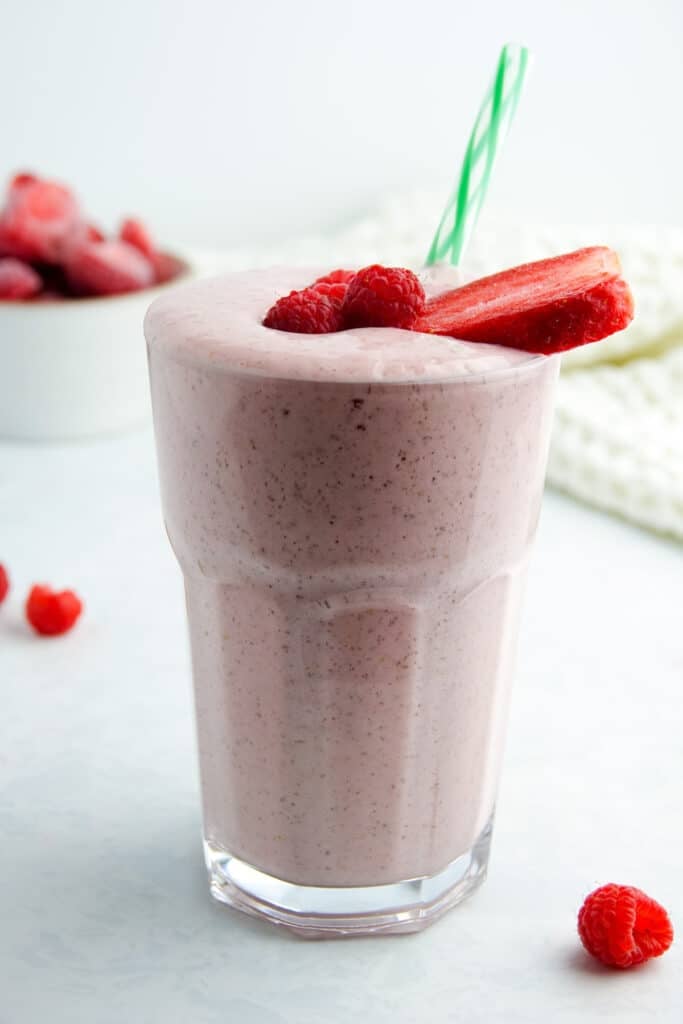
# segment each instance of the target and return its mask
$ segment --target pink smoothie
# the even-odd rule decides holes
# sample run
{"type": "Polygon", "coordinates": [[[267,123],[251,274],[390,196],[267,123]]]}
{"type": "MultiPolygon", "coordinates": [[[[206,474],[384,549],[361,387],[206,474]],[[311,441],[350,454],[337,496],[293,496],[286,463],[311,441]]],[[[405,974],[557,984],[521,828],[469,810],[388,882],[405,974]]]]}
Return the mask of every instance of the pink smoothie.
{"type": "MultiPolygon", "coordinates": [[[[205,829],[209,843],[278,878],[305,885],[363,886],[433,875],[471,847],[493,814],[523,578],[541,499],[557,360],[394,329],[367,329],[313,336],[268,330],[260,321],[277,296],[306,285],[323,271],[278,269],[237,274],[178,289],[154,302],[146,321],[163,504],[168,533],[184,574],[192,647],[205,829]]],[[[432,292],[453,284],[438,273],[429,284],[432,292]]]]}

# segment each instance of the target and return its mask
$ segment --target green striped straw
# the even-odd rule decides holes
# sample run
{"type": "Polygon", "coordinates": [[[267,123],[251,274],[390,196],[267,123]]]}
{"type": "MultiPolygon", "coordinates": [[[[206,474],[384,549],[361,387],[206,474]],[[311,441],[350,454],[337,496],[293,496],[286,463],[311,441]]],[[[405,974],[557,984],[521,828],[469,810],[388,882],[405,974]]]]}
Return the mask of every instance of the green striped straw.
{"type": "Polygon", "coordinates": [[[495,162],[514,116],[522,89],[529,58],[529,50],[524,47],[507,44],[502,49],[494,78],[487,92],[476,119],[468,144],[457,186],[446,206],[426,260],[427,266],[444,260],[458,266],[473,231],[486,196],[495,162]]]}

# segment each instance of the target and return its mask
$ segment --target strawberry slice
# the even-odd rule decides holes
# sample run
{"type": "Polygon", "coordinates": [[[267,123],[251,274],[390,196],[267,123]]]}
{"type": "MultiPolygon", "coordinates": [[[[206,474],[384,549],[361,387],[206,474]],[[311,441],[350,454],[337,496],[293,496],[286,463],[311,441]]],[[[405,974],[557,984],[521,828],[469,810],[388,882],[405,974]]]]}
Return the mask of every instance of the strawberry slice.
{"type": "Polygon", "coordinates": [[[536,353],[552,354],[599,340],[626,327],[633,317],[633,298],[627,283],[620,277],[620,264],[616,253],[606,247],[590,247],[568,254],[523,265],[480,279],[431,299],[422,314],[411,326],[411,330],[454,337],[459,339],[508,346],[536,353]]]}

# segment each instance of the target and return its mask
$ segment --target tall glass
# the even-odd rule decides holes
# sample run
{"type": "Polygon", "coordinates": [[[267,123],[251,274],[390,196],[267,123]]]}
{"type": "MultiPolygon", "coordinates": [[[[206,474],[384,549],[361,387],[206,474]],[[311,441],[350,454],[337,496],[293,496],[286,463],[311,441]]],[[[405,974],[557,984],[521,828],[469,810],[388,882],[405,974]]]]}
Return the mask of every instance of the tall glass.
{"type": "Polygon", "coordinates": [[[192,651],[204,823],[204,844],[212,894],[234,907],[310,935],[412,931],[423,928],[479,885],[486,872],[523,581],[541,499],[558,360],[535,356],[491,373],[464,372],[450,379],[392,382],[294,379],[232,365],[208,345],[199,352],[182,343],[176,316],[172,337],[165,334],[167,320],[153,307],[146,324],[163,507],[169,537],[184,574],[192,651]]]}

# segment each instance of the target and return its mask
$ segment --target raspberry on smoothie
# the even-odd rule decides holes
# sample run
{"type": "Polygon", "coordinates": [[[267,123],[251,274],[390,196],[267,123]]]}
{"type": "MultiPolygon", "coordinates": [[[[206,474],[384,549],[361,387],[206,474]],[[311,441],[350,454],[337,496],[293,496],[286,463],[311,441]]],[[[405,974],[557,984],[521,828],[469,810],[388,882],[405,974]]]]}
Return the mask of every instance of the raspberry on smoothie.
{"type": "Polygon", "coordinates": [[[300,291],[291,292],[268,311],[262,323],[267,327],[301,333],[324,333],[356,327],[392,327],[498,345],[507,345],[527,351],[550,354],[596,341],[625,328],[633,317],[633,298],[626,282],[621,277],[618,255],[606,247],[595,247],[523,265],[439,293],[426,301],[423,285],[411,270],[373,265],[356,272],[336,271],[300,291]],[[329,281],[335,275],[344,275],[340,281],[329,281]],[[334,302],[331,298],[331,290],[336,289],[334,302]],[[332,309],[321,300],[324,295],[332,309]]]}

